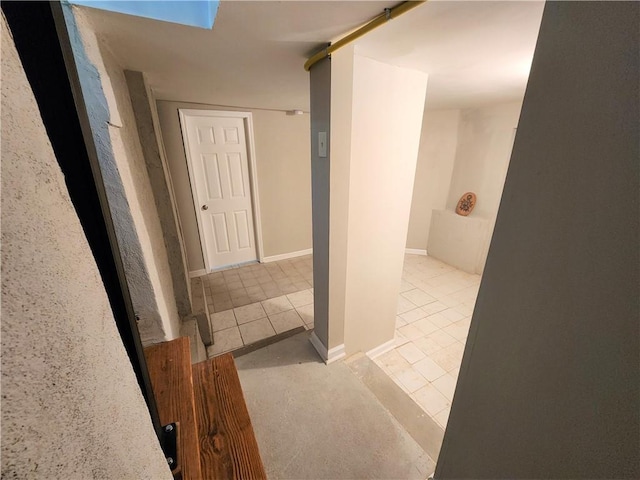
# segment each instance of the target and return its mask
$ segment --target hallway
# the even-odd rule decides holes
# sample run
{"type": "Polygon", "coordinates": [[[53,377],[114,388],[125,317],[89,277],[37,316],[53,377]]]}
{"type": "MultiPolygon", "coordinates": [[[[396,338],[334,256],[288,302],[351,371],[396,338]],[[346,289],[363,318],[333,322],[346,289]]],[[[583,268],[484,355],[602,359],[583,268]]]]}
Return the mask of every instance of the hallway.
{"type": "Polygon", "coordinates": [[[252,264],[212,273],[202,277],[205,283],[205,294],[210,314],[211,327],[214,337],[214,344],[208,348],[208,355],[212,356],[233,350],[299,327],[313,329],[312,255],[305,256],[263,264],[252,264]]]}
{"type": "MultiPolygon", "coordinates": [[[[412,436],[407,427],[397,418],[347,362],[336,362],[328,366],[323,364],[309,341],[309,332],[302,332],[284,340],[236,358],[238,373],[268,478],[293,479],[405,479],[425,480],[433,473],[437,452],[412,436]]],[[[428,435],[441,440],[441,436],[424,424],[433,423],[424,417],[415,422],[428,435]]],[[[384,392],[392,392],[399,389],[373,364],[384,383],[384,392]]],[[[365,362],[372,362],[364,357],[365,362]]]]}
{"type": "MultiPolygon", "coordinates": [[[[445,428],[447,422],[481,276],[466,273],[428,256],[406,254],[397,309],[395,341],[394,348],[374,359],[375,363],[441,427],[445,428]]],[[[314,313],[312,281],[312,255],[266,264],[255,264],[214,273],[205,277],[208,304],[217,309],[210,316],[214,337],[214,345],[208,348],[209,356],[239,349],[246,345],[301,327],[312,330],[314,313]],[[232,309],[229,303],[239,300],[239,305],[232,309]],[[219,311],[225,304],[229,307],[219,311]]]]}

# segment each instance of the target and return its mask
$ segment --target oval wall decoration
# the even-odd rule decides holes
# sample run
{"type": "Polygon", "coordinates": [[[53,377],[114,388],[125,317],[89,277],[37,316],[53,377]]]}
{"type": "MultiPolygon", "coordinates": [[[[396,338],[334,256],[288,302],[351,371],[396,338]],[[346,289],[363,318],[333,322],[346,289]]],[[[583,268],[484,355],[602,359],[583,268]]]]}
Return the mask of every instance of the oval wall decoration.
{"type": "Polygon", "coordinates": [[[467,192],[462,195],[459,201],[456,208],[456,214],[463,216],[468,216],[473,210],[475,206],[476,202],[476,194],[472,192],[467,192]]]}

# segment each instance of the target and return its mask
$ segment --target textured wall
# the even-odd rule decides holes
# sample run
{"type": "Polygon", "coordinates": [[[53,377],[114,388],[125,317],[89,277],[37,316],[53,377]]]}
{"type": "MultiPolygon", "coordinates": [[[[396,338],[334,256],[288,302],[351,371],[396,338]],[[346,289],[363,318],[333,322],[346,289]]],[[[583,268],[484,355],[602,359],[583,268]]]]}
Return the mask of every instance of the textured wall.
{"type": "Polygon", "coordinates": [[[135,312],[140,318],[138,325],[143,345],[179,337],[180,323],[174,295],[172,278],[161,226],[144,158],[123,70],[105,46],[96,37],[84,13],[80,9],[63,4],[66,24],[70,34],[74,57],[79,71],[81,87],[98,153],[98,158],[120,247],[129,288],[135,312]]]}
{"type": "Polygon", "coordinates": [[[189,291],[189,278],[187,269],[186,256],[181,236],[180,227],[173,188],[160,138],[160,133],[154,120],[155,100],[142,72],[124,71],[146,167],[162,231],[170,272],[173,282],[173,287],[178,313],[182,318],[192,313],[189,291]]]}
{"type": "Polygon", "coordinates": [[[491,246],[471,325],[463,361],[435,477],[439,479],[523,478],[640,478],[640,351],[639,242],[640,142],[639,39],[640,4],[636,2],[547,2],[491,246]]]}
{"type": "Polygon", "coordinates": [[[93,478],[171,479],[153,430],[148,412],[118,333],[101,279],[71,202],[44,128],[34,99],[3,16],[2,31],[2,263],[2,478],[84,479],[93,478]]]}

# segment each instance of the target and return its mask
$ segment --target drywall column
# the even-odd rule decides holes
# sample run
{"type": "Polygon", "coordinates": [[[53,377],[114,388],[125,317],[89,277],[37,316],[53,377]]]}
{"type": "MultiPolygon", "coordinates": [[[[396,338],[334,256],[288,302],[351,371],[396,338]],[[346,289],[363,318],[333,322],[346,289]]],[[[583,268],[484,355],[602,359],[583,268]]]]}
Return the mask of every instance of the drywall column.
{"type": "MultiPolygon", "coordinates": [[[[331,80],[332,70],[331,59],[327,58],[315,64],[310,71],[311,135],[311,165],[312,211],[313,267],[314,289],[314,331],[311,338],[315,348],[324,360],[328,361],[328,351],[332,346],[329,341],[329,244],[330,170],[331,148],[330,134],[331,96],[331,80]],[[323,132],[326,142],[324,156],[319,155],[319,135],[323,132]]],[[[342,333],[339,328],[334,333],[334,337],[339,336],[338,344],[342,344],[342,333]]]]}
{"type": "Polygon", "coordinates": [[[334,312],[343,307],[345,350],[347,354],[381,350],[389,347],[394,335],[397,302],[403,265],[415,171],[419,145],[427,80],[427,75],[421,72],[397,67],[358,55],[357,46],[340,50],[333,55],[332,79],[331,142],[334,147],[331,165],[331,257],[330,270],[331,286],[329,328],[334,324],[334,312]],[[333,290],[334,281],[344,284],[333,290]]]}
{"type": "Polygon", "coordinates": [[[2,24],[2,220],[2,433],[2,478],[172,478],[154,432],[150,417],[117,329],[101,278],[68,193],[34,98],[3,15],[2,24]]]}
{"type": "Polygon", "coordinates": [[[331,102],[331,128],[330,143],[332,151],[332,160],[330,176],[330,218],[331,222],[329,230],[329,310],[330,332],[329,344],[334,354],[340,355],[344,353],[346,282],[349,198],[351,147],[351,130],[352,116],[354,45],[349,45],[332,55],[331,102]]]}
{"type": "Polygon", "coordinates": [[[152,93],[149,89],[143,73],[128,70],[124,72],[126,79],[146,167],[150,182],[161,227],[171,275],[178,314],[183,318],[192,313],[189,289],[189,284],[185,253],[180,233],[180,227],[176,209],[175,196],[165,157],[157,128],[154,119],[155,101],[152,93]]]}
{"type": "Polygon", "coordinates": [[[437,469],[435,478],[640,478],[640,359],[639,250],[639,197],[640,95],[639,86],[640,4],[636,2],[547,2],[545,9],[505,186],[437,469]]]}

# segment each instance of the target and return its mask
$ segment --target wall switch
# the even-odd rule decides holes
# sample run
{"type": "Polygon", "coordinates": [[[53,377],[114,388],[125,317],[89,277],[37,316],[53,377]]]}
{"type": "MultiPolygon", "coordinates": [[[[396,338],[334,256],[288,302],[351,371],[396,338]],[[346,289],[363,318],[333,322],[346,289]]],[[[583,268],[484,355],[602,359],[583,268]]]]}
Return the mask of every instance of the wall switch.
{"type": "Polygon", "coordinates": [[[319,132],[318,135],[318,156],[322,158],[326,158],[327,156],[327,132],[319,132]]]}

